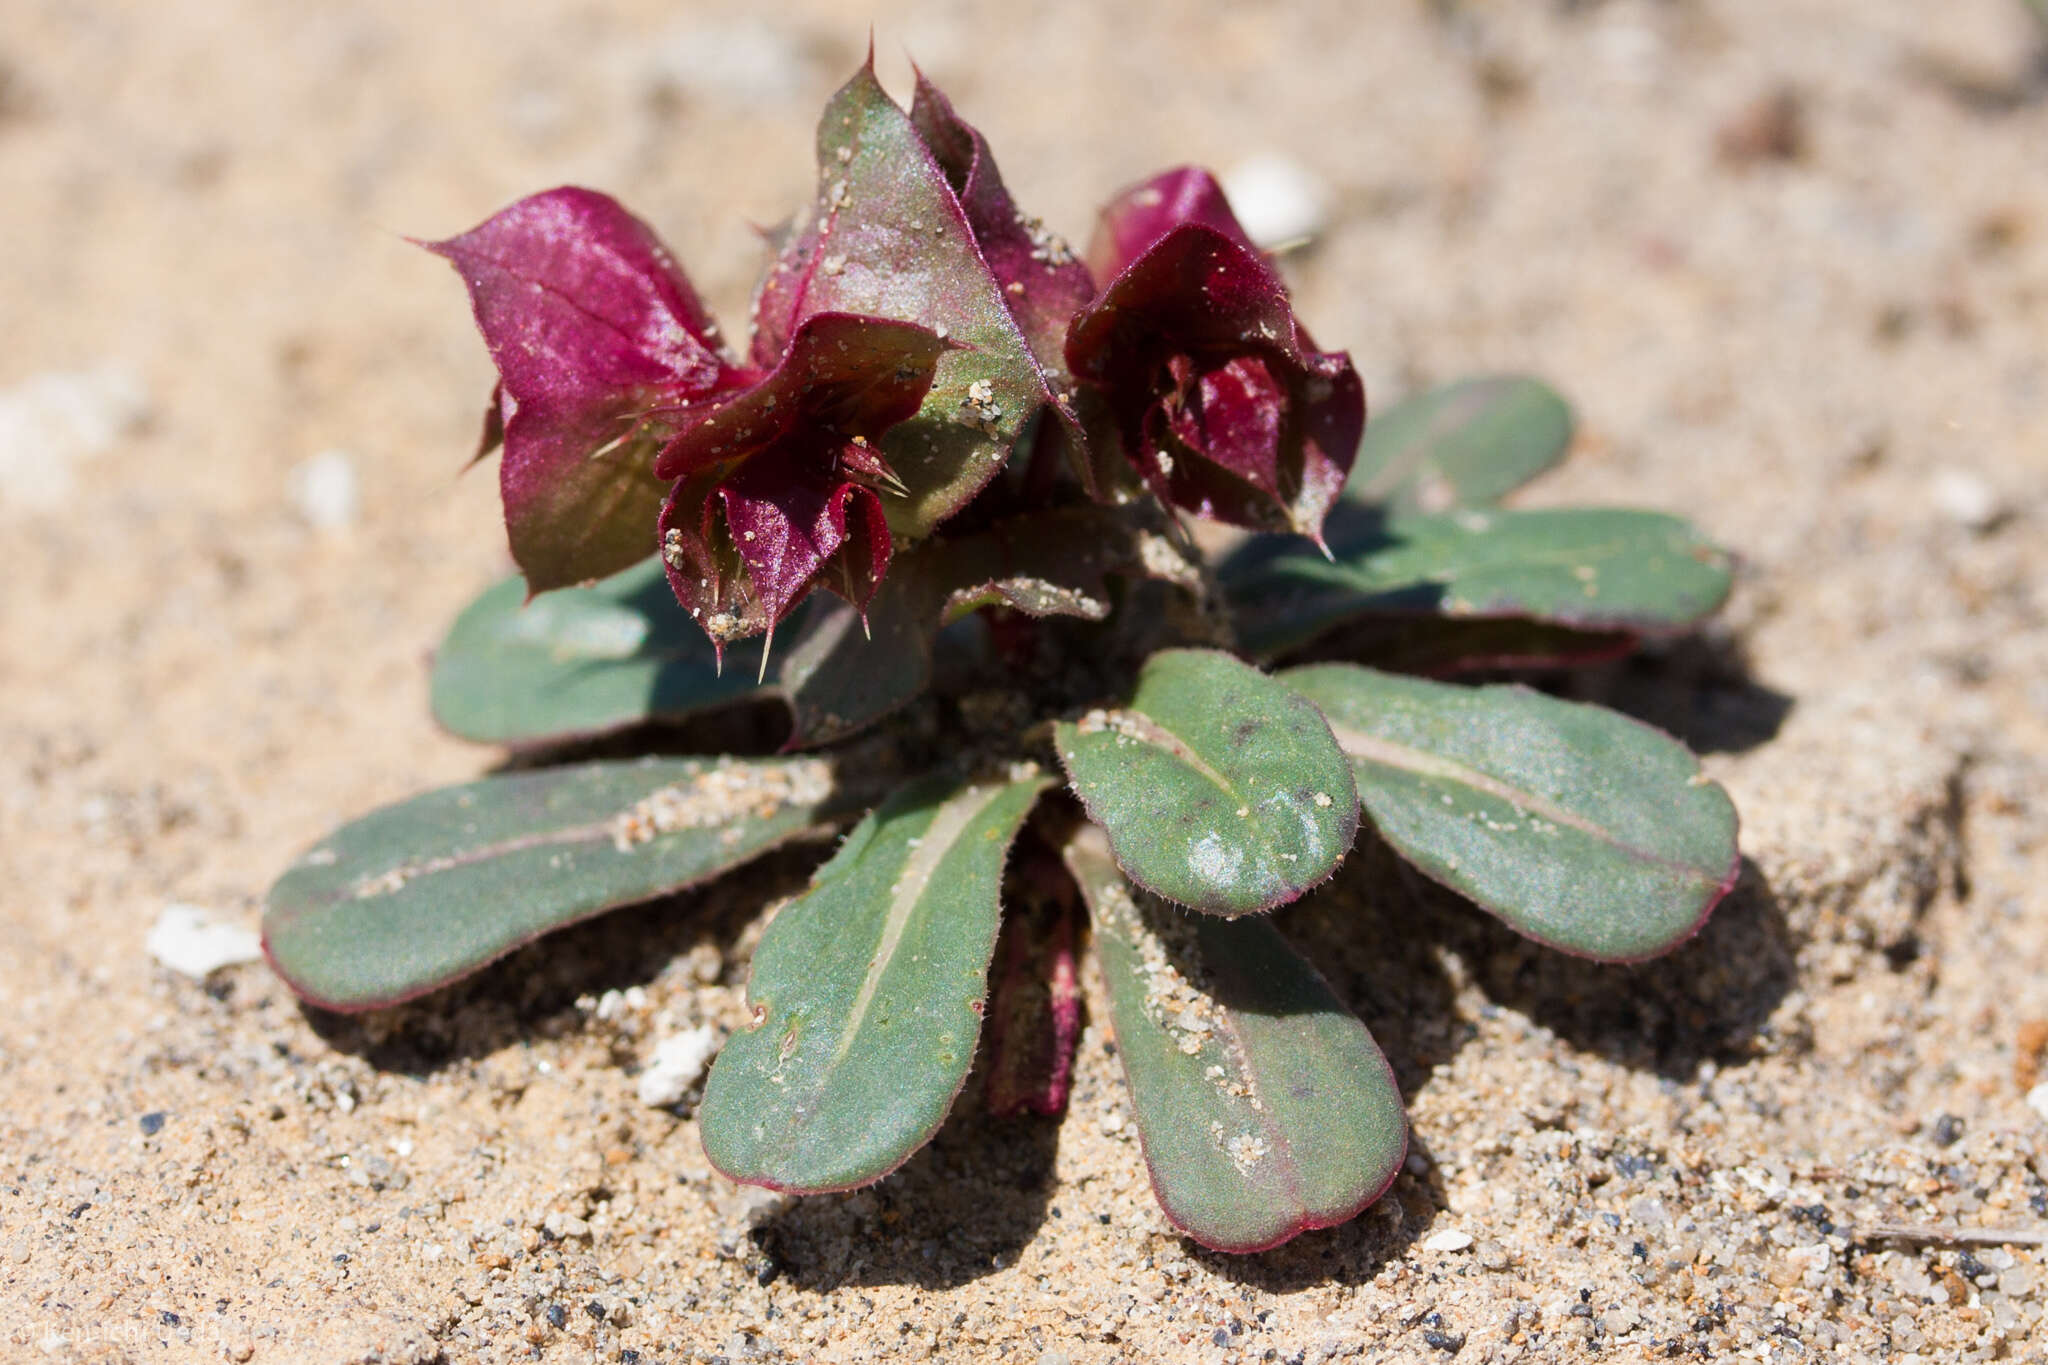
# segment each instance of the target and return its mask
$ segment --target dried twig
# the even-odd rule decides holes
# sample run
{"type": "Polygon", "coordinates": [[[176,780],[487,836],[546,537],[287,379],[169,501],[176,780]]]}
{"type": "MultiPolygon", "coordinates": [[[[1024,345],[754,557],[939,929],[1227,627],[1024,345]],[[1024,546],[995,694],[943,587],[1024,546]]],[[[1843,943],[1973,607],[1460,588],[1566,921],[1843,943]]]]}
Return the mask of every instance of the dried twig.
{"type": "Polygon", "coordinates": [[[2039,1247],[2048,1245],[2048,1228],[1968,1228],[1948,1225],[1891,1223],[1872,1223],[1858,1228],[1842,1230],[1854,1241],[1896,1241],[1950,1245],[1987,1246],[2009,1245],[2039,1247]]]}

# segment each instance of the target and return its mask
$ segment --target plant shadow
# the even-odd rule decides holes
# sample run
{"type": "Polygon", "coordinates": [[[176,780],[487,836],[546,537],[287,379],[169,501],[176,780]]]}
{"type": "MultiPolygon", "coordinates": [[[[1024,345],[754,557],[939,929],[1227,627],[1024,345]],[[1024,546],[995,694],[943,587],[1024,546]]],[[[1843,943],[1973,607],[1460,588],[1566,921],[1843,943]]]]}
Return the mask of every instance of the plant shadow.
{"type": "Polygon", "coordinates": [[[1526,939],[1461,897],[1415,874],[1378,839],[1372,839],[1324,893],[1281,923],[1368,1024],[1394,1064],[1405,1094],[1478,1034],[1476,1026],[1457,1017],[1453,970],[1483,998],[1482,1009],[1512,1009],[1572,1046],[1614,1063],[1674,1080],[1691,1079],[1703,1063],[1740,1064],[1770,1042],[1771,1017],[1797,981],[1796,944],[1776,894],[1756,864],[1745,859],[1737,884],[1692,939],[1666,956],[1636,964],[1610,964],[1574,957],[1526,939]]]}
{"type": "Polygon", "coordinates": [[[1425,1139],[1410,1128],[1407,1166],[1375,1203],[1349,1222],[1303,1234],[1273,1249],[1252,1255],[1234,1255],[1186,1243],[1190,1257],[1219,1278],[1244,1288],[1272,1294],[1290,1294],[1337,1282],[1354,1286],[1369,1282],[1425,1234],[1438,1212],[1449,1202],[1425,1139]]]}
{"type": "Polygon", "coordinates": [[[850,1287],[909,1285],[931,1291],[957,1288],[1014,1262],[1048,1224],[1055,1189],[1057,1153],[1062,1117],[997,1118],[980,1103],[983,1070],[977,1064],[953,1110],[933,1139],[886,1180],[853,1197],[799,1198],[765,1220],[751,1235],[778,1272],[809,1292],[828,1293],[850,1287]],[[972,1217],[957,1218],[963,1188],[972,1188],[972,1217]]]}
{"type": "Polygon", "coordinates": [[[1710,627],[1684,636],[1644,642],[1638,651],[1612,661],[1556,675],[1551,690],[1570,699],[1603,705],[1666,731],[1698,753],[1748,752],[1776,737],[1795,704],[1792,697],[1756,680],[1740,643],[1724,631],[1710,627]]]}

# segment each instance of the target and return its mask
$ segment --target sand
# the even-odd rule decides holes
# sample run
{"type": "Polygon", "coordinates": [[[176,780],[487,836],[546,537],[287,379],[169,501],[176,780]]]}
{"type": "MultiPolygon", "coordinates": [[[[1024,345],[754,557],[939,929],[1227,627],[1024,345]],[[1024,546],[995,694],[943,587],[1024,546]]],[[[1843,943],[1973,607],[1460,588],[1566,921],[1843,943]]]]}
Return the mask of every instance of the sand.
{"type": "Polygon", "coordinates": [[[2048,1354],[2048,1117],[2025,1103],[2048,1061],[2048,809],[2048,80],[2020,0],[1802,0],[1213,4],[347,4],[17,0],[0,34],[0,926],[0,1357],[51,1361],[1199,1361],[1700,1359],[2033,1360],[2048,1354]],[[712,890],[605,918],[406,1009],[342,1022],[306,1014],[259,961],[189,979],[157,963],[145,941],[173,903],[252,930],[269,880],[349,815],[500,762],[433,729],[422,662],[457,608],[507,566],[490,471],[461,474],[490,376],[455,277],[402,237],[452,234],[521,194],[567,181],[611,190],[659,226],[729,324],[738,318],[770,225],[808,193],[814,111],[858,62],[872,21],[885,84],[907,94],[910,53],[990,136],[1020,200],[1074,237],[1109,192],[1162,165],[1288,156],[1328,191],[1323,233],[1285,266],[1319,341],[1350,348],[1376,402],[1478,368],[1542,372],[1580,406],[1575,459],[1525,501],[1647,504],[1683,512],[1742,556],[1734,600],[1704,635],[1570,684],[1688,738],[1742,808],[1745,878],[1699,939],[1671,959],[1627,970],[1566,961],[1402,880],[1370,853],[1282,920],[1387,1047],[1412,1112],[1414,1155],[1390,1194],[1359,1220],[1251,1258],[1212,1255],[1173,1233],[1151,1202],[1098,987],[1066,1121],[996,1121],[966,1102],[927,1151],[873,1190],[796,1202],[735,1187],[707,1170],[689,1108],[642,1104],[636,1082],[664,1036],[737,1024],[761,910],[801,887],[818,851],[789,850],[712,890]]]}

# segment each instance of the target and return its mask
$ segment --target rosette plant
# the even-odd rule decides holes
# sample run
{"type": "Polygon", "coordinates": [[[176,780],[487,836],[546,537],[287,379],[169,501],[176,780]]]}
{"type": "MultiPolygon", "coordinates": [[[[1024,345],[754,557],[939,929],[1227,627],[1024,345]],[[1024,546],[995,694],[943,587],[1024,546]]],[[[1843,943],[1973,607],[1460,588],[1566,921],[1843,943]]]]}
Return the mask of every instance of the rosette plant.
{"type": "Polygon", "coordinates": [[[834,96],[819,128],[817,198],[777,239],[740,354],[729,347],[660,240],[612,199],[581,188],[539,193],[433,249],[460,271],[500,376],[487,418],[517,575],[488,590],[458,619],[433,662],[434,713],[456,735],[533,751],[525,768],[410,799],[344,826],[300,858],[270,893],[265,942],[278,972],[313,1005],[359,1011],[417,997],[571,921],[696,885],[788,842],[844,834],[803,893],[772,918],[752,959],[748,1012],[707,1078],[697,1116],[709,1160],[733,1179],[796,1192],[840,1191],[881,1179],[934,1135],[981,1056],[985,1104],[1001,1113],[1062,1111],[1083,1009],[1080,953],[1090,945],[1152,1182],[1168,1218],[1206,1246],[1249,1252],[1357,1214],[1399,1170],[1408,1137],[1400,1094],[1370,1034],[1275,927],[1272,913],[1329,880],[1361,832],[1522,933],[1567,952],[1624,962],[1667,951],[1694,931],[1736,878],[1734,810],[1678,742],[1628,718],[1516,685],[1450,683],[1451,675],[1609,656],[1699,621],[1727,592],[1727,558],[1675,518],[1631,510],[1514,510],[1499,499],[1565,452],[1570,412],[1533,379],[1486,376],[1415,396],[1367,424],[1363,387],[1349,358],[1310,340],[1278,275],[1205,172],[1174,170],[1116,197],[1085,260],[1013,205],[983,139],[923,79],[905,112],[868,67],[834,96]],[[675,722],[757,736],[763,701],[789,717],[781,751],[678,757],[675,722]],[[645,757],[568,762],[562,743],[621,732],[647,741],[645,757]]]}

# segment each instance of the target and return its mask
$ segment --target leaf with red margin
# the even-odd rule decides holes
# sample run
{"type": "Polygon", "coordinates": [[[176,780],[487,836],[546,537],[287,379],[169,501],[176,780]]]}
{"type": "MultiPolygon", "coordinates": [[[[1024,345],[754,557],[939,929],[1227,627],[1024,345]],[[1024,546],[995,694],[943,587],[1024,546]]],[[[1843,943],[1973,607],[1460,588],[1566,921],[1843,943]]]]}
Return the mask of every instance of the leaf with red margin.
{"type": "MultiPolygon", "coordinates": [[[[606,195],[564,186],[521,200],[465,234],[423,246],[453,263],[469,288],[476,320],[501,374],[497,412],[505,447],[500,483],[512,553],[536,593],[611,574],[653,550],[653,529],[666,489],[651,471],[652,456],[686,407],[731,391],[748,378],[721,352],[716,327],[671,255],[649,228],[606,195]]],[[[495,434],[487,418],[486,447],[495,434]]]]}
{"type": "Polygon", "coordinates": [[[1225,652],[1167,648],[1148,658],[1123,706],[1056,723],[1053,741],[1074,792],[1112,841],[1119,866],[1140,885],[1181,905],[1224,917],[1264,912],[1296,899],[1332,875],[1357,836],[1356,785],[1322,712],[1288,688],[1225,652]]]}
{"type": "Polygon", "coordinates": [[[1052,778],[1026,764],[1006,775],[968,781],[933,775],[900,790],[858,825],[804,894],[777,913],[754,952],[747,994],[752,1025],[733,1034],[707,1078],[699,1122],[705,1156],[721,1174],[746,1183],[805,1193],[850,1189],[880,1179],[933,1137],[969,1074],[986,1002],[986,978],[999,927],[1001,883],[1009,846],[1052,778]]]}
{"type": "Polygon", "coordinates": [[[351,1011],[392,1005],[466,976],[541,935],[618,906],[644,901],[710,880],[790,840],[815,833],[857,810],[858,793],[842,787],[831,761],[820,759],[659,759],[650,757],[498,775],[416,796],[352,820],[300,857],[270,890],[263,922],[265,949],[277,971],[298,995],[324,1008],[351,1011]]]}
{"type": "Polygon", "coordinates": [[[1664,514],[1625,508],[1471,509],[1385,518],[1347,501],[1329,523],[1330,558],[1279,537],[1248,541],[1219,565],[1218,576],[1239,626],[1239,644],[1250,653],[1271,656],[1298,649],[1351,624],[1394,616],[1431,614],[1460,620],[1521,619],[1592,633],[1669,634],[1688,629],[1719,608],[1730,590],[1730,557],[1685,521],[1664,514]]]}
{"type": "Polygon", "coordinates": [[[1362,808],[1391,847],[1419,870],[1495,914],[1516,931],[1560,950],[1605,961],[1635,961],[1671,950],[1697,931],[1740,874],[1736,810],[1723,789],[1703,776],[1698,759],[1670,735],[1601,707],[1565,701],[1518,686],[1462,687],[1336,664],[1293,669],[1276,679],[1319,706],[1354,767],[1362,808]]]}
{"type": "Polygon", "coordinates": [[[1168,1219],[1198,1242],[1215,1250],[1243,1253],[1269,1249],[1305,1231],[1346,1222],[1375,1200],[1397,1176],[1407,1148],[1407,1123],[1390,1066],[1369,1033],[1263,915],[1226,920],[1179,911],[1125,882],[1099,829],[1082,824],[1063,852],[1092,914],[1096,951],[1111,1004],[1116,1038],[1153,1190],[1168,1219]]]}
{"type": "Polygon", "coordinates": [[[791,712],[790,750],[828,743],[866,727],[928,691],[933,669],[934,596],[915,549],[901,557],[869,602],[865,629],[856,610],[824,594],[809,600],[780,625],[766,679],[759,682],[760,645],[743,644],[721,673],[703,627],[677,601],[659,560],[648,559],[591,587],[565,589],[531,598],[518,575],[500,581],[470,605],[435,651],[432,687],[435,717],[452,733],[477,742],[523,746],[587,739],[636,725],[674,723],[730,707],[780,699],[791,712]]]}
{"type": "Polygon", "coordinates": [[[958,116],[947,96],[919,72],[909,119],[925,142],[963,208],[976,241],[992,273],[1005,290],[1005,299],[1044,367],[1063,372],[1065,329],[1074,314],[1092,298],[1096,289],[1088,271],[1064,241],[1018,209],[1008,193],[984,136],[958,116]]]}
{"type": "Polygon", "coordinates": [[[820,192],[803,226],[797,228],[755,300],[756,345],[793,332],[799,319],[820,311],[836,311],[919,323],[939,330],[958,347],[941,357],[934,382],[917,415],[892,429],[879,442],[880,453],[901,481],[902,493],[885,495],[882,505],[897,537],[918,540],[967,503],[1002,467],[1033,415],[1049,400],[1045,381],[947,178],[907,116],[882,90],[869,63],[831,99],[819,127],[820,192]]]}

